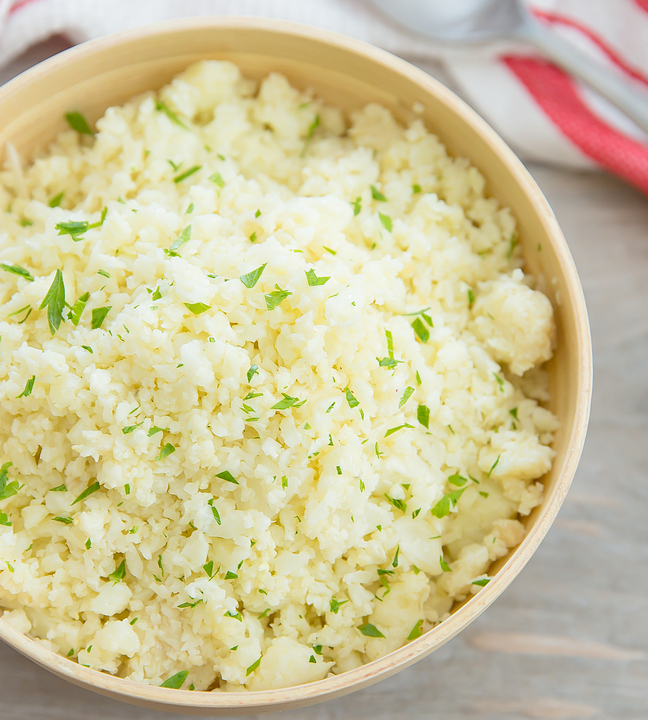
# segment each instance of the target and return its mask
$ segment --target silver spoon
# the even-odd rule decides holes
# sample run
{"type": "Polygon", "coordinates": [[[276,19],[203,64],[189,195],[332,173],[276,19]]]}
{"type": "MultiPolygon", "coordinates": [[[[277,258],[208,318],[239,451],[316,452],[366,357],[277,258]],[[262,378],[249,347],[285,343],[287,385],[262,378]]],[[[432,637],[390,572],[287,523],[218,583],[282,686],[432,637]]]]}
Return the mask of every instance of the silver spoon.
{"type": "Polygon", "coordinates": [[[371,0],[380,10],[405,27],[435,40],[455,42],[480,42],[505,38],[515,38],[532,43],[567,71],[593,88],[633,120],[639,127],[648,133],[648,97],[619,74],[584,55],[548,29],[528,12],[520,0],[371,0]]]}

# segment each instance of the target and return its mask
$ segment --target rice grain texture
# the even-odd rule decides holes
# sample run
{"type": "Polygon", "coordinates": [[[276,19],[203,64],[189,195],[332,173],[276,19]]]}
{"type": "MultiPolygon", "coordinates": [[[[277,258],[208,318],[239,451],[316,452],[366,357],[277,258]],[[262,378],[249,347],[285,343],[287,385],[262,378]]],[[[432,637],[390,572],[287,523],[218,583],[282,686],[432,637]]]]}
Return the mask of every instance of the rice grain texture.
{"type": "Polygon", "coordinates": [[[192,66],[163,89],[106,111],[93,137],[70,128],[26,168],[12,152],[0,177],[0,465],[0,600],[7,623],[79,663],[142,683],[159,684],[186,670],[185,689],[258,690],[305,683],[340,673],[392,651],[447,618],[453,603],[483,588],[490,564],[523,539],[523,517],[542,501],[540,477],[550,469],[556,418],[539,404],[548,398],[542,363],[552,356],[552,305],[523,271],[513,216],[485,192],[483,176],[464,159],[453,159],[419,120],[403,128],[379,105],[370,105],[348,117],[272,74],[257,87],[231,63],[210,61],[192,66]]]}

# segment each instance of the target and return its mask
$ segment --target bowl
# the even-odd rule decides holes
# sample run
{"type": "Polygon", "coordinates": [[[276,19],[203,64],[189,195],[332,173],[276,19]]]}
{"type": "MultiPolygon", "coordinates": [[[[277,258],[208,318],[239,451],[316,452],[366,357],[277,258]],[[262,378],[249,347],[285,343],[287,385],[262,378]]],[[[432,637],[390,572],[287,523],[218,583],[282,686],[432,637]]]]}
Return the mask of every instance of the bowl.
{"type": "Polygon", "coordinates": [[[452,155],[468,157],[486,178],[489,193],[510,207],[516,217],[527,270],[543,281],[543,289],[554,305],[558,347],[548,366],[552,397],[549,406],[561,422],[554,444],[556,455],[551,472],[542,479],[546,489],[544,501],[526,520],[527,533],[521,544],[491,568],[492,581],[475,596],[454,608],[450,617],[424,635],[388,655],[353,670],[306,685],[256,692],[195,692],[142,685],[87,668],[54,653],[0,620],[0,637],[19,652],[57,675],[85,688],[138,705],[179,712],[208,715],[249,713],[303,706],[352,692],[402,670],[444,644],[469,624],[499,596],[529,560],[552,523],[564,499],[578,464],[588,424],[592,377],[591,344],[585,302],[574,262],[550,206],[517,157],[481,118],[444,86],[408,63],[374,47],[334,33],[276,20],[229,17],[173,21],[122,33],[89,42],[47,60],[0,88],[0,151],[9,140],[24,158],[65,128],[64,112],[80,109],[93,122],[111,105],[122,103],[140,92],[159,88],[192,63],[201,59],[227,59],[236,63],[249,78],[260,79],[273,70],[284,74],[297,88],[309,89],[346,112],[370,102],[380,102],[402,122],[412,120],[416,103],[426,126],[438,135],[452,155]]]}

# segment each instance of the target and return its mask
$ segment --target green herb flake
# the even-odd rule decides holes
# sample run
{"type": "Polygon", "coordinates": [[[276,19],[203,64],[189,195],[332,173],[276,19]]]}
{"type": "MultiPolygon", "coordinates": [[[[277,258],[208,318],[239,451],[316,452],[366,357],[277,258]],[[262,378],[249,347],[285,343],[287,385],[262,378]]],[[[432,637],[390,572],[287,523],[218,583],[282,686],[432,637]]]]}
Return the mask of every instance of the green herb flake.
{"type": "Polygon", "coordinates": [[[384,634],[377,628],[373,625],[368,623],[358,628],[360,629],[358,630],[364,635],[368,637],[377,638],[385,638],[384,634]]]}
{"type": "Polygon", "coordinates": [[[257,235],[256,231],[253,231],[249,237],[249,240],[254,243],[257,239],[257,235]]]}
{"type": "Polygon", "coordinates": [[[216,521],[218,525],[222,525],[222,522],[218,511],[216,507],[214,507],[213,503],[213,499],[208,500],[208,505],[210,506],[214,520],[216,521]]]}
{"type": "Polygon", "coordinates": [[[420,338],[423,343],[427,343],[429,339],[430,335],[429,331],[421,319],[417,317],[412,323],[412,328],[418,337],[420,338]]]}
{"type": "Polygon", "coordinates": [[[79,324],[81,316],[90,296],[89,292],[86,292],[74,303],[71,309],[69,309],[67,317],[73,324],[75,327],[79,324]]]}
{"type": "Polygon", "coordinates": [[[195,315],[199,315],[210,309],[210,305],[203,303],[199,302],[197,303],[184,303],[185,307],[191,311],[195,315]]]}
{"type": "Polygon", "coordinates": [[[70,221],[68,222],[60,222],[55,225],[55,229],[59,231],[58,234],[60,236],[68,234],[76,243],[84,239],[83,236],[90,226],[87,221],[70,221]]]}
{"type": "MultiPolygon", "coordinates": [[[[165,253],[170,256],[179,256],[177,250],[183,245],[191,239],[191,225],[187,225],[181,232],[178,238],[171,246],[168,250],[165,250],[165,253]]],[[[153,295],[152,300],[158,299],[153,295]]],[[[159,290],[155,292],[159,292],[159,290]]]]}
{"type": "Polygon", "coordinates": [[[204,600],[203,599],[199,599],[193,602],[184,602],[177,606],[179,609],[188,608],[194,608],[199,604],[204,602],[204,600]]]}
{"type": "Polygon", "coordinates": [[[493,471],[497,466],[500,460],[501,456],[501,454],[500,454],[495,461],[491,467],[487,475],[487,478],[491,478],[490,477],[493,471]]]}
{"type": "Polygon", "coordinates": [[[244,286],[250,289],[254,288],[261,276],[267,264],[268,263],[264,263],[263,265],[250,272],[239,277],[244,286]]]}
{"type": "Polygon", "coordinates": [[[370,186],[372,197],[374,200],[382,202],[386,202],[388,200],[387,199],[384,194],[377,189],[374,185],[370,186]]]}
{"type": "Polygon", "coordinates": [[[422,627],[423,619],[419,619],[415,624],[407,638],[408,642],[414,640],[421,636],[423,633],[422,627]]]}
{"type": "Polygon", "coordinates": [[[290,396],[283,392],[282,394],[284,398],[270,408],[276,410],[282,410],[287,409],[293,407],[301,407],[307,400],[301,401],[300,402],[299,398],[290,396]]]}
{"type": "Polygon", "coordinates": [[[392,563],[391,563],[393,568],[397,568],[399,563],[399,558],[400,546],[397,546],[394,557],[392,563]]]}
{"type": "Polygon", "coordinates": [[[36,377],[32,376],[26,383],[25,387],[20,395],[16,396],[16,399],[30,396],[32,393],[36,377]]]}
{"type": "Polygon", "coordinates": [[[224,480],[233,484],[239,485],[239,483],[229,471],[223,471],[221,472],[216,474],[216,477],[220,478],[224,480]]]}
{"type": "Polygon", "coordinates": [[[299,157],[303,158],[306,154],[313,137],[316,129],[320,126],[320,115],[316,114],[313,120],[310,124],[308,128],[305,142],[299,157]]]}
{"type": "Polygon", "coordinates": [[[391,233],[392,231],[392,220],[390,216],[383,214],[379,212],[379,218],[381,223],[386,230],[391,233]]]}
{"type": "Polygon", "coordinates": [[[420,514],[421,508],[419,508],[412,512],[412,518],[415,519],[420,514]]]}
{"type": "Polygon", "coordinates": [[[174,123],[179,126],[187,130],[189,129],[186,124],[182,122],[176,114],[167,106],[165,102],[157,100],[155,103],[155,109],[166,114],[169,119],[174,123]]]}
{"type": "Polygon", "coordinates": [[[224,182],[219,172],[216,172],[211,175],[208,179],[213,182],[220,187],[224,187],[224,182]]]}
{"type": "Polygon", "coordinates": [[[11,462],[5,462],[0,469],[0,500],[6,499],[17,494],[20,488],[18,481],[14,480],[8,483],[8,470],[14,464],[11,462]]]}
{"type": "Polygon", "coordinates": [[[385,497],[391,505],[392,505],[404,513],[408,512],[407,511],[407,506],[405,501],[400,499],[396,499],[389,496],[389,495],[385,494],[385,497]]]}
{"type": "Polygon", "coordinates": [[[356,216],[361,212],[362,208],[361,201],[361,197],[357,196],[353,202],[351,204],[353,208],[354,217],[355,216],[356,216]]]}
{"type": "Polygon", "coordinates": [[[248,383],[250,383],[252,379],[252,377],[256,374],[258,374],[259,370],[258,366],[256,364],[252,364],[247,373],[247,377],[248,383]]]}
{"type": "Polygon", "coordinates": [[[93,136],[94,133],[83,114],[77,111],[74,111],[65,113],[65,118],[69,126],[78,133],[93,136]]]}
{"type": "Polygon", "coordinates": [[[247,668],[246,672],[246,676],[248,676],[254,672],[259,666],[261,661],[261,657],[259,657],[254,663],[247,668]]]}
{"type": "Polygon", "coordinates": [[[345,394],[348,404],[350,408],[354,408],[358,406],[359,402],[352,392],[348,386],[345,390],[345,394]]]}
{"type": "Polygon", "coordinates": [[[39,308],[42,309],[46,306],[48,307],[48,321],[51,334],[53,336],[59,328],[62,321],[62,313],[65,306],[65,289],[63,277],[61,270],[57,269],[51,285],[39,308]]]}
{"type": "Polygon", "coordinates": [[[164,459],[174,452],[175,452],[176,448],[170,443],[166,443],[160,450],[159,455],[155,458],[156,462],[164,459]]]}
{"type": "Polygon", "coordinates": [[[77,497],[71,504],[73,506],[87,498],[87,497],[100,489],[100,482],[96,481],[91,484],[81,493],[77,497]]]}
{"type": "Polygon", "coordinates": [[[448,483],[458,487],[463,487],[468,481],[468,479],[464,477],[459,474],[454,474],[447,478],[448,483]]]}
{"type": "Polygon", "coordinates": [[[266,303],[266,306],[269,311],[274,309],[280,305],[287,297],[292,295],[293,293],[282,289],[277,285],[275,285],[276,290],[273,291],[264,295],[266,303]]]}
{"type": "Polygon", "coordinates": [[[0,512],[0,526],[5,526],[10,527],[13,525],[12,524],[9,520],[7,514],[1,511],[0,512]]]}
{"type": "Polygon", "coordinates": [[[68,517],[57,516],[52,519],[55,519],[53,520],[61,523],[70,525],[74,523],[73,522],[72,518],[68,517]]]}
{"type": "Polygon", "coordinates": [[[415,427],[407,423],[405,423],[398,426],[391,428],[387,430],[384,436],[386,438],[404,428],[411,428],[415,427]]]}
{"type": "Polygon", "coordinates": [[[348,602],[348,600],[339,601],[335,598],[332,598],[330,602],[330,611],[337,615],[338,612],[340,607],[344,604],[348,602]]]}
{"type": "Polygon", "coordinates": [[[444,495],[439,501],[431,510],[432,515],[440,519],[449,515],[451,507],[456,507],[458,501],[465,490],[465,487],[451,492],[444,495]]]}
{"type": "Polygon", "coordinates": [[[34,278],[29,271],[17,265],[8,264],[4,263],[0,263],[0,268],[6,271],[20,276],[30,282],[34,282],[34,278]]]}
{"type": "Polygon", "coordinates": [[[467,292],[469,304],[471,307],[475,300],[475,295],[473,290],[474,289],[468,288],[467,292]]]}
{"type": "Polygon", "coordinates": [[[330,248],[325,246],[322,246],[324,250],[333,255],[337,255],[337,252],[330,248]]]}
{"type": "Polygon", "coordinates": [[[126,435],[132,433],[132,432],[143,424],[143,421],[139,422],[139,423],[122,428],[122,433],[126,435]]]}
{"type": "Polygon", "coordinates": [[[503,380],[498,374],[493,372],[493,375],[498,384],[500,392],[504,392],[504,382],[503,380]]]}
{"type": "Polygon", "coordinates": [[[519,421],[518,414],[518,407],[515,407],[509,410],[509,414],[517,421],[519,421]]]}
{"type": "Polygon", "coordinates": [[[413,194],[416,194],[421,193],[422,190],[420,185],[418,184],[413,184],[412,186],[412,190],[413,194]]]}
{"type": "Polygon", "coordinates": [[[309,269],[306,273],[308,284],[310,286],[317,286],[324,285],[331,277],[318,277],[313,269],[309,269]]]}
{"type": "Polygon", "coordinates": [[[85,544],[86,549],[91,549],[92,543],[90,538],[88,538],[85,544]]]}
{"type": "Polygon", "coordinates": [[[126,571],[126,565],[125,560],[124,559],[108,577],[108,580],[116,583],[121,581],[125,577],[126,571]]]}
{"type": "Polygon", "coordinates": [[[60,206],[61,203],[64,196],[64,190],[59,193],[51,198],[48,204],[50,208],[54,208],[60,206]]]}
{"type": "Polygon", "coordinates": [[[288,487],[288,479],[286,475],[282,476],[282,487],[283,489],[287,489],[288,487]]]}
{"type": "Polygon", "coordinates": [[[443,572],[452,572],[452,570],[448,563],[444,560],[443,556],[441,555],[439,559],[440,566],[443,572]]]}
{"type": "Polygon", "coordinates": [[[509,240],[509,247],[506,255],[506,259],[509,260],[512,258],[515,248],[518,244],[517,237],[516,233],[513,233],[509,240]]]}
{"type": "Polygon", "coordinates": [[[430,412],[429,408],[425,405],[419,405],[417,409],[417,421],[427,429],[429,429],[429,422],[430,412]]]}
{"type": "Polygon", "coordinates": [[[192,167],[180,174],[173,178],[173,182],[177,184],[181,182],[194,174],[202,169],[202,165],[197,165],[192,167]]]}
{"type": "Polygon", "coordinates": [[[194,203],[190,203],[190,204],[185,212],[185,214],[190,214],[193,212],[194,208],[194,203]]]}
{"type": "Polygon", "coordinates": [[[186,680],[188,676],[189,672],[188,670],[183,670],[170,677],[161,683],[160,687],[165,688],[176,689],[180,689],[186,680]]]}
{"type": "Polygon", "coordinates": [[[488,492],[480,491],[479,493],[482,497],[487,498],[489,497],[489,493],[488,492]]]}
{"type": "MultiPolygon", "coordinates": [[[[50,489],[49,491],[52,492],[67,492],[67,488],[65,484],[60,485],[50,489]]],[[[3,465],[3,469],[4,471],[4,467],[3,465]]]]}
{"type": "Polygon", "coordinates": [[[403,407],[414,392],[415,391],[413,387],[409,386],[405,388],[405,390],[401,399],[398,406],[399,409],[403,407]]]}
{"type": "Polygon", "coordinates": [[[471,584],[474,585],[482,587],[486,585],[490,582],[491,578],[486,577],[486,578],[479,579],[472,582],[471,584]]]}
{"type": "Polygon", "coordinates": [[[92,312],[91,329],[100,329],[106,317],[111,310],[112,306],[107,306],[99,308],[94,308],[92,312]]]}

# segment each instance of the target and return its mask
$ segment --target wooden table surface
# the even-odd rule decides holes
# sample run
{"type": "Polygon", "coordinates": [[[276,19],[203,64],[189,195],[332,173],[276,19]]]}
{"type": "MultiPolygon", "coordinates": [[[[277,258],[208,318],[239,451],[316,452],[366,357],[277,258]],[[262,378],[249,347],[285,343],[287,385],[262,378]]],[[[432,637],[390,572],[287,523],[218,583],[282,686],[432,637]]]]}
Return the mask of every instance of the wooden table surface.
{"type": "MultiPolygon", "coordinates": [[[[602,174],[572,172],[533,164],[529,168],[555,210],[576,261],[588,304],[593,335],[595,376],[591,423],[583,457],[571,490],[551,531],[525,569],[499,600],[463,633],[426,659],[390,679],[339,700],[282,714],[282,720],[392,720],[436,719],[441,720],[575,719],[647,720],[648,711],[648,198],[616,179],[602,174]]],[[[4,644],[0,644],[0,719],[6,720],[170,720],[190,717],[133,707],[72,686],[33,664],[4,644]]],[[[51,41],[0,73],[0,82],[62,47],[60,41],[51,41]]],[[[277,720],[278,714],[264,717],[277,720]]]]}

